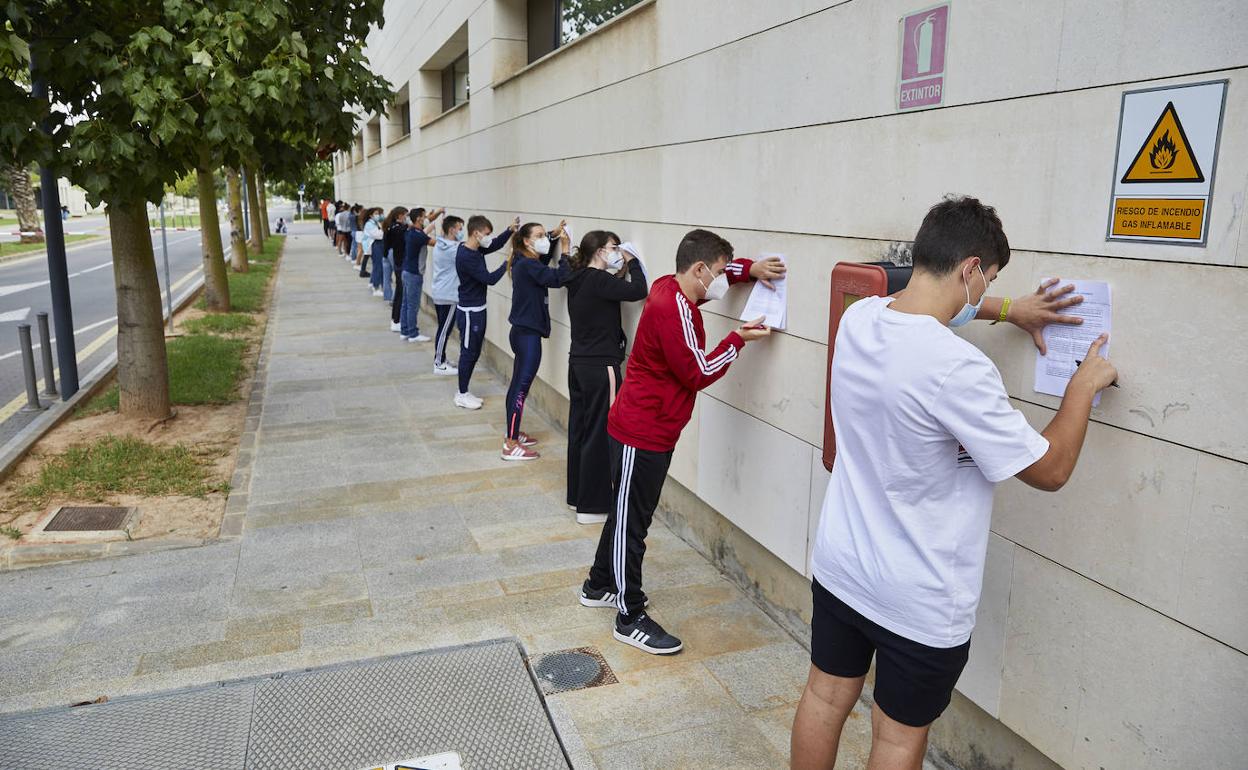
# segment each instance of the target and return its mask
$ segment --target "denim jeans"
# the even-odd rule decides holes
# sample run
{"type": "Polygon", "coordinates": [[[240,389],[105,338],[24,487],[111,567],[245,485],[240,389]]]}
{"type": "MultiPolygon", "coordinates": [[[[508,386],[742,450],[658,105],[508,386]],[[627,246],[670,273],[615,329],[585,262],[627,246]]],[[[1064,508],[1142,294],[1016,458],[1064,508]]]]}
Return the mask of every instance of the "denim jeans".
{"type": "Polygon", "coordinates": [[[373,289],[380,289],[382,284],[383,264],[383,245],[380,238],[372,243],[371,252],[372,264],[370,276],[370,283],[373,289]]]}
{"type": "Polygon", "coordinates": [[[418,316],[420,307],[423,276],[403,270],[402,275],[403,294],[399,320],[401,337],[413,338],[419,335],[418,316]]]}
{"type": "Polygon", "coordinates": [[[383,300],[390,303],[393,299],[393,284],[392,279],[393,271],[392,252],[387,252],[382,260],[382,265],[384,266],[382,280],[383,300]]]}

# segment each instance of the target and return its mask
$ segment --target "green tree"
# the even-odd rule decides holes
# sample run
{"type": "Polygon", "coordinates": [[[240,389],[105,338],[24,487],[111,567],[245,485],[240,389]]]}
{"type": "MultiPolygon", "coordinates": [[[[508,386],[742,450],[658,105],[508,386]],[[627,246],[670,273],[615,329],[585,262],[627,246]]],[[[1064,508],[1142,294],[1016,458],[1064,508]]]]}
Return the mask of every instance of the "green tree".
{"type": "Polygon", "coordinates": [[[14,158],[0,156],[0,180],[14,201],[20,233],[20,243],[42,243],[45,239],[39,215],[39,209],[31,182],[31,175],[27,168],[14,158]]]}
{"type": "Polygon", "coordinates": [[[293,181],[281,180],[275,181],[272,186],[273,193],[294,200],[298,200],[300,183],[305,186],[303,195],[305,204],[309,205],[321,199],[332,199],[334,195],[334,186],[332,161],[318,159],[309,162],[293,181]]]}
{"type": "Polygon", "coordinates": [[[390,86],[369,71],[361,50],[369,28],[382,24],[382,0],[334,0],[311,5],[274,0],[81,0],[11,0],[6,5],[6,34],[0,36],[0,67],[11,79],[0,83],[0,149],[21,161],[44,163],[85,189],[91,202],[105,201],[109,212],[117,297],[120,410],[126,414],[164,418],[170,413],[159,287],[147,224],[146,203],[160,201],[165,187],[191,171],[260,162],[273,178],[286,178],[304,165],[315,149],[349,142],[356,112],[381,109],[390,86]],[[37,75],[48,82],[56,107],[21,86],[13,76],[24,71],[33,58],[37,75]],[[49,135],[34,129],[45,120],[49,135]],[[344,23],[324,24],[324,18],[342,19],[344,23]]]}
{"type": "Polygon", "coordinates": [[[562,0],[563,16],[562,22],[563,40],[565,44],[591,31],[636,4],[641,0],[562,0]]]}

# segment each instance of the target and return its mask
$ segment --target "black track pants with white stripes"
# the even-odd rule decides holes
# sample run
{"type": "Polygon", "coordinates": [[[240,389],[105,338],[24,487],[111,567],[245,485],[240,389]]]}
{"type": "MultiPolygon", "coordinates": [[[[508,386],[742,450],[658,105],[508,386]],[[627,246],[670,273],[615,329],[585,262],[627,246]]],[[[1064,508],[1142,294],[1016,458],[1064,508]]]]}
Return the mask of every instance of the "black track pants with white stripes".
{"type": "Polygon", "coordinates": [[[614,593],[619,611],[630,616],[644,608],[644,594],[642,588],[642,563],[646,547],[645,539],[658,503],[672,457],[672,451],[662,452],[649,451],[629,446],[609,437],[612,473],[615,480],[616,502],[614,510],[610,511],[601,534],[594,564],[590,570],[587,587],[614,593]]]}

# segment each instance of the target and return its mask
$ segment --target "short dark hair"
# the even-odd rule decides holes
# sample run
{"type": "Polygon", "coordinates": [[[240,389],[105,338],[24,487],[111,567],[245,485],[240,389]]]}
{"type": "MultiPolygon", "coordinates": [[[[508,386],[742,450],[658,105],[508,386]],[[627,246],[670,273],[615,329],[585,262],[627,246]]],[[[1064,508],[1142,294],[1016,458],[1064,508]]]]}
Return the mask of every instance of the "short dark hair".
{"type": "Polygon", "coordinates": [[[467,229],[468,233],[479,232],[484,229],[488,229],[492,232],[494,228],[489,219],[482,215],[472,215],[467,222],[467,229]]]}
{"type": "Polygon", "coordinates": [[[444,234],[449,234],[450,230],[454,228],[455,226],[463,224],[464,220],[457,216],[452,215],[445,218],[444,217],[442,229],[444,234]]]}
{"type": "Polygon", "coordinates": [[[951,195],[929,209],[916,236],[912,253],[914,266],[939,276],[951,273],[966,257],[979,256],[984,268],[996,265],[1000,270],[1007,265],[1010,257],[1010,248],[999,217],[993,207],[987,206],[974,197],[951,195]]]}
{"type": "Polygon", "coordinates": [[[695,229],[686,234],[678,246],[676,257],[676,271],[682,274],[699,261],[705,263],[710,267],[722,260],[732,260],[734,252],[731,243],[713,232],[703,229],[695,229]]]}
{"type": "Polygon", "coordinates": [[[409,217],[412,219],[423,217],[426,213],[426,209],[423,207],[411,207],[409,211],[409,217]]]}

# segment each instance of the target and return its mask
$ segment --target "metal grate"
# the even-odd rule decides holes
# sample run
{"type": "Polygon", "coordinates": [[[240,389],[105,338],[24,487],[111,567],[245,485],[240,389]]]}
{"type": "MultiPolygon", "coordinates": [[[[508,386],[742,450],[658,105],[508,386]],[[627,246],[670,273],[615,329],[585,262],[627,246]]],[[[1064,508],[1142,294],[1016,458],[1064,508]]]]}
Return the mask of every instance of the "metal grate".
{"type": "Polygon", "coordinates": [[[78,767],[153,770],[160,768],[210,768],[214,770],[352,770],[414,764],[404,758],[423,757],[416,767],[444,770],[463,768],[524,768],[528,770],[568,770],[568,759],[515,640],[500,640],[255,678],[145,696],[123,696],[102,704],[0,716],[0,770],[59,770],[78,767]]]}
{"type": "Polygon", "coordinates": [[[44,528],[46,532],[117,530],[122,529],[133,508],[110,506],[63,506],[44,528]]]}
{"type": "Polygon", "coordinates": [[[530,659],[529,663],[544,693],[548,695],[557,693],[619,683],[617,678],[599,651],[591,646],[542,654],[530,659]]]}

